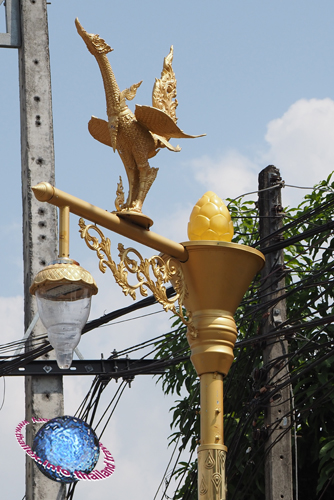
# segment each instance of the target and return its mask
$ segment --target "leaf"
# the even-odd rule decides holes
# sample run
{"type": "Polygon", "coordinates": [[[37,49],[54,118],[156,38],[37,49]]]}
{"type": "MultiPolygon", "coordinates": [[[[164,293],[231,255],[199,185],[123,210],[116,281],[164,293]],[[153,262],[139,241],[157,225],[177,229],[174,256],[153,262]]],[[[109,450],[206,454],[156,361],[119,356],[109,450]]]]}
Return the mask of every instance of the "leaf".
{"type": "MultiPolygon", "coordinates": [[[[320,449],[319,456],[320,458],[327,454],[329,450],[330,450],[334,448],[334,437],[333,440],[329,442],[328,442],[320,449]]],[[[334,464],[333,465],[334,467],[334,464]]]]}

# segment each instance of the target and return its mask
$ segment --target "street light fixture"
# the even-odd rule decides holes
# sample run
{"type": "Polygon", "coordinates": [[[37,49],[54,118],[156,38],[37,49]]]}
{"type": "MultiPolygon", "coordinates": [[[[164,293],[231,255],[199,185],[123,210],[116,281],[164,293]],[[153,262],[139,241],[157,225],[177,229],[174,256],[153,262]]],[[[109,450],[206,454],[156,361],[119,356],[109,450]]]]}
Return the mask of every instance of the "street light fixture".
{"type": "MultiPolygon", "coordinates": [[[[225,488],[225,461],[227,449],[224,444],[223,425],[223,381],[233,361],[233,349],[237,336],[237,331],[233,316],[243,296],[256,273],[260,271],[264,264],[264,255],[253,248],[227,241],[202,240],[194,240],[179,244],[77,198],[43,182],[32,188],[37,199],[61,207],[67,206],[72,213],[89,218],[94,224],[86,225],[82,218],[79,222],[81,235],[89,247],[97,253],[100,271],[105,272],[108,267],[125,294],[135,298],[137,289],[143,295],[147,295],[147,289],[151,290],[157,300],[165,309],[179,315],[181,319],[187,326],[187,337],[191,350],[191,360],[200,378],[201,406],[201,428],[200,445],[198,451],[198,490],[200,500],[222,500],[226,499],[225,488]],[[97,224],[161,252],[161,253],[146,260],[133,248],[125,249],[122,245],[118,245],[120,260],[118,264],[112,259],[110,251],[110,241],[95,224],[97,224]],[[165,286],[170,280],[177,294],[168,300],[165,286]],[[128,284],[128,274],[134,274],[139,282],[135,285],[128,284]],[[91,231],[95,232],[100,237],[92,236],[91,231]],[[185,306],[187,314],[183,315],[183,306],[185,306]]],[[[197,221],[190,222],[189,233],[201,224],[197,221]]],[[[225,211],[224,227],[229,227],[229,222],[225,211]]],[[[195,207],[193,217],[203,216],[195,207]]],[[[199,231],[205,234],[205,216],[202,220],[204,229],[199,231]]]]}
{"type": "MultiPolygon", "coordinates": [[[[200,378],[201,420],[201,433],[198,451],[198,495],[200,500],[222,500],[226,499],[225,482],[225,462],[227,449],[224,443],[223,426],[223,381],[233,361],[233,348],[238,334],[233,316],[254,276],[264,265],[264,255],[253,248],[231,242],[233,231],[229,213],[222,201],[212,192],[206,193],[194,208],[188,228],[189,242],[177,243],[151,231],[152,220],[141,213],[142,204],[158,171],[150,167],[148,161],[162,146],[177,152],[168,142],[171,137],[195,137],[184,134],[176,125],[176,80],[171,64],[173,55],[172,50],[165,60],[161,79],[157,80],[153,92],[153,107],[138,106],[134,115],[124,102],[134,97],[139,84],[120,92],[106,54],[112,50],[99,35],[89,35],[77,21],[78,32],[99,64],[106,91],[108,122],[93,117],[89,123],[89,129],[94,138],[118,150],[127,172],[129,187],[128,199],[125,203],[121,179],[117,190],[116,213],[111,213],[57,189],[44,181],[33,188],[37,200],[58,206],[61,212],[60,223],[64,225],[62,214],[64,210],[80,216],[80,232],[88,247],[96,252],[101,272],[110,269],[124,293],[135,299],[137,290],[145,297],[149,289],[164,309],[178,315],[187,327],[187,337],[191,350],[191,360],[200,378]],[[161,253],[145,260],[137,250],[118,245],[120,261],[116,264],[111,255],[111,243],[96,224],[154,249],[161,253]],[[166,285],[170,280],[176,293],[172,298],[167,298],[166,285]],[[136,276],[137,283],[131,285],[128,279],[131,274],[136,276]],[[93,222],[87,226],[82,216],[93,222]]],[[[69,296],[74,292],[76,284],[88,283],[82,277],[74,283],[62,274],[59,281],[53,280],[51,291],[48,290],[50,279],[42,277],[41,281],[52,301],[60,288],[60,297],[66,297],[61,287],[70,281],[69,296]]],[[[60,263],[52,265],[61,267],[63,274],[69,264],[60,263]]],[[[96,285],[89,282],[90,293],[97,293],[96,285]]],[[[32,287],[32,292],[39,288],[37,276],[32,287]]],[[[62,231],[66,241],[69,232],[62,231]]]]}
{"type": "Polygon", "coordinates": [[[69,207],[60,208],[59,248],[59,258],[48,265],[37,274],[29,291],[36,296],[39,315],[42,322],[47,329],[49,341],[55,351],[58,366],[62,369],[67,369],[71,366],[74,350],[80,341],[81,331],[88,319],[91,303],[91,296],[97,293],[98,289],[92,276],[75,261],[69,258],[69,207]]]}

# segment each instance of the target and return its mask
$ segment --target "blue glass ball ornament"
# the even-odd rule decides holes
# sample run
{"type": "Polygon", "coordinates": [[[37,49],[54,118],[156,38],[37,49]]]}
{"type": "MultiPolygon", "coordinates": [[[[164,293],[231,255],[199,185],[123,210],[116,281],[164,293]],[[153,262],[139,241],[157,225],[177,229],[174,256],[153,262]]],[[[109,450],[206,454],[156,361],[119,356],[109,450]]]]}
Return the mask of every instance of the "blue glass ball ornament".
{"type": "Polygon", "coordinates": [[[41,427],[34,438],[32,449],[37,456],[42,460],[42,464],[37,463],[38,469],[50,479],[58,482],[71,483],[78,480],[74,474],[74,471],[79,471],[87,474],[93,470],[98,461],[100,452],[99,441],[94,431],[87,423],[80,419],[70,416],[62,416],[50,420],[41,427]],[[60,466],[71,474],[67,478],[50,467],[42,465],[46,461],[55,466],[60,466]]]}

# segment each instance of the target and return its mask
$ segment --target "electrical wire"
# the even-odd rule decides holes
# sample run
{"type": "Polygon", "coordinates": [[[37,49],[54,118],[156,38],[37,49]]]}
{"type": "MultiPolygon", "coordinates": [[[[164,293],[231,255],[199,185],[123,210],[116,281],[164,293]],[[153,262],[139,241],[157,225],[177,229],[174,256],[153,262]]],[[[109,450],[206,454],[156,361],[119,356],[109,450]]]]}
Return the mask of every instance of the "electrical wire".
{"type": "Polygon", "coordinates": [[[284,187],[284,181],[282,181],[270,187],[255,191],[242,194],[231,200],[224,200],[229,202],[227,206],[228,207],[231,202],[235,201],[240,198],[253,194],[257,194],[264,191],[272,190],[278,188],[284,187]]]}
{"type": "Polygon", "coordinates": [[[99,438],[100,440],[102,436],[113,414],[120,399],[127,385],[125,381],[122,382],[123,386],[121,391],[117,399],[114,407],[110,413],[110,414],[101,432],[100,433],[99,438]]]}
{"type": "Polygon", "coordinates": [[[114,322],[110,324],[101,325],[100,328],[105,327],[117,325],[123,323],[132,321],[154,315],[159,314],[164,312],[164,310],[160,310],[152,313],[150,313],[143,315],[138,316],[124,320],[118,321],[119,322],[114,322]]]}
{"type": "Polygon", "coordinates": [[[307,190],[312,190],[315,188],[313,187],[308,187],[300,186],[292,185],[284,183],[284,186],[282,187],[288,187],[300,189],[307,190]]]}
{"type": "Polygon", "coordinates": [[[100,419],[95,426],[94,430],[96,431],[101,422],[105,416],[110,407],[116,398],[118,394],[118,393],[123,385],[125,385],[126,382],[124,380],[117,390],[114,396],[105,410],[100,418],[100,419]]]}
{"type": "MultiPolygon", "coordinates": [[[[141,309],[157,303],[155,298],[153,295],[136,302],[135,302],[129,306],[122,308],[107,314],[97,319],[89,321],[82,330],[82,334],[86,333],[102,325],[110,322],[133,311],[141,309]]],[[[167,287],[166,291],[167,299],[175,295],[174,287],[167,287]]]]}
{"type": "MultiPolygon", "coordinates": [[[[235,198],[231,200],[230,201],[230,203],[237,200],[237,199],[253,194],[257,194],[264,191],[272,190],[272,189],[288,187],[299,189],[308,190],[312,190],[315,188],[313,187],[309,187],[299,186],[287,184],[283,181],[280,182],[267,188],[261,189],[256,191],[244,193],[235,198]]],[[[227,200],[225,201],[229,201],[230,200],[227,200]]]]}
{"type": "Polygon", "coordinates": [[[265,237],[261,238],[258,242],[257,246],[261,246],[267,241],[274,238],[279,235],[290,230],[290,229],[294,228],[302,223],[307,222],[312,218],[316,216],[324,213],[334,205],[334,194],[331,199],[327,201],[323,202],[316,207],[311,209],[299,216],[293,219],[290,223],[286,224],[282,227],[272,232],[265,237]]]}

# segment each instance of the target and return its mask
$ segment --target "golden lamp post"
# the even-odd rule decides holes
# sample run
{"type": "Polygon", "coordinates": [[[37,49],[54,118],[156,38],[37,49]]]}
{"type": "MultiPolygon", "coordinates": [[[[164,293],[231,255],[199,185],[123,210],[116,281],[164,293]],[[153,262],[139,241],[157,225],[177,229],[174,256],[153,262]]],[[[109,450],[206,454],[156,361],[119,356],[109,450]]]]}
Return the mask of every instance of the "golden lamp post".
{"type": "MultiPolygon", "coordinates": [[[[117,265],[110,255],[110,241],[95,224],[86,225],[82,218],[79,223],[81,234],[90,248],[97,252],[100,270],[104,272],[108,266],[125,294],[130,294],[134,299],[136,288],[144,295],[149,288],[165,309],[179,315],[188,328],[187,337],[191,350],[191,360],[200,378],[201,432],[198,453],[198,495],[201,500],[225,500],[225,461],[227,448],[224,444],[223,423],[223,379],[227,374],[233,360],[233,348],[238,334],[233,315],[255,274],[264,266],[264,256],[253,248],[220,240],[209,240],[208,230],[215,234],[222,230],[224,239],[231,239],[231,224],[228,211],[219,198],[211,192],[206,193],[194,208],[190,221],[188,231],[191,241],[180,244],[170,240],[59,190],[46,183],[41,183],[33,188],[36,198],[57,206],[66,213],[71,212],[113,231],[161,252],[160,255],[145,259],[136,250],[118,245],[120,261],[117,265]],[[165,286],[171,280],[177,295],[168,300],[165,286]],[[128,273],[136,274],[138,282],[135,286],[128,283],[128,273]],[[214,217],[221,219],[221,226],[215,223],[214,217]],[[183,305],[187,311],[187,315],[183,316],[183,305]],[[99,238],[91,235],[92,231],[97,233],[99,238]],[[202,233],[204,240],[195,233],[202,233]],[[207,217],[211,213],[216,214],[211,218],[207,217]]],[[[68,218],[60,217],[60,259],[38,273],[31,288],[32,294],[45,289],[44,297],[50,292],[50,304],[68,303],[75,304],[82,301],[84,294],[82,290],[87,288],[94,294],[97,290],[94,281],[78,264],[68,258],[68,218]]],[[[62,323],[59,315],[57,320],[62,323]]]]}
{"type": "Polygon", "coordinates": [[[69,212],[78,215],[81,236],[98,257],[100,270],[104,273],[108,267],[125,294],[135,299],[137,290],[145,297],[149,289],[164,309],[178,315],[187,327],[187,337],[191,351],[191,360],[200,379],[200,400],[201,412],[200,445],[198,449],[198,499],[203,500],[222,500],[226,499],[225,482],[225,462],[227,449],[224,444],[223,421],[223,381],[233,361],[233,350],[237,335],[237,331],[233,316],[251,281],[264,265],[264,256],[254,248],[232,243],[233,227],[229,212],[220,198],[212,192],[207,192],[196,204],[190,217],[187,242],[177,243],[151,231],[152,220],[141,212],[143,202],[157,174],[157,169],[150,168],[148,161],[162,146],[179,152],[168,142],[171,137],[190,138],[176,124],[176,81],[172,66],[173,51],[165,58],[161,79],[156,81],[153,91],[153,106],[137,106],[134,115],[126,105],[125,100],[134,98],[138,84],[120,92],[106,54],[112,50],[99,35],[89,35],[76,20],[78,32],[99,64],[106,93],[108,122],[92,117],[88,128],[94,138],[118,151],[125,167],[129,185],[129,195],[125,203],[121,178],[117,188],[116,211],[111,213],[42,182],[33,188],[36,199],[59,207],[59,258],[38,273],[31,287],[31,293],[36,295],[41,319],[48,330],[50,342],[55,349],[58,363],[61,368],[68,368],[71,364],[73,351],[80,339],[81,330],[88,317],[91,296],[97,293],[97,287],[90,274],[69,258],[69,212]],[[113,260],[110,249],[110,241],[96,224],[158,251],[159,254],[145,260],[137,250],[118,244],[119,262],[113,260]],[[176,293],[172,298],[167,298],[166,285],[170,281],[176,293]],[[135,275],[137,281],[133,286],[128,279],[130,274],[135,275]],[[93,223],[86,226],[83,216],[93,223]]]}

